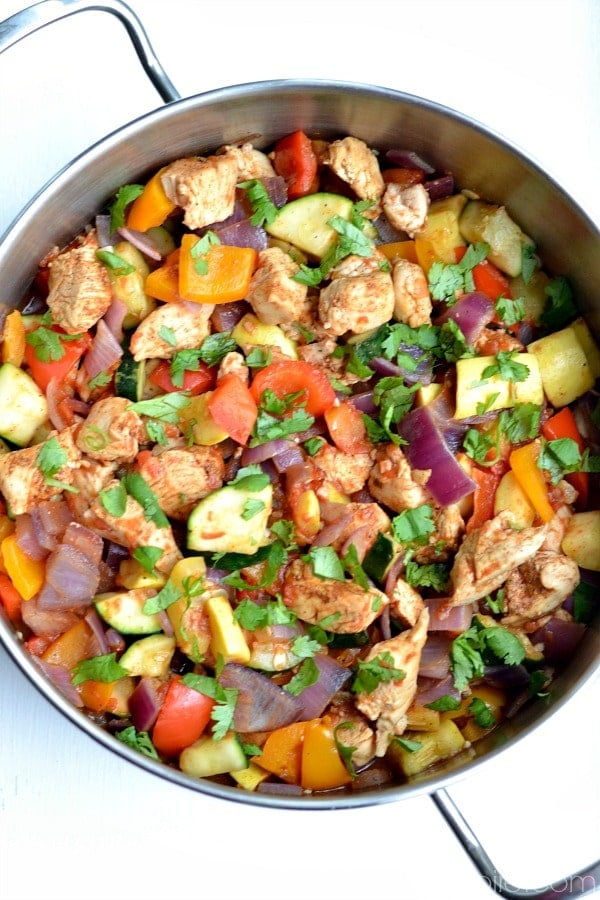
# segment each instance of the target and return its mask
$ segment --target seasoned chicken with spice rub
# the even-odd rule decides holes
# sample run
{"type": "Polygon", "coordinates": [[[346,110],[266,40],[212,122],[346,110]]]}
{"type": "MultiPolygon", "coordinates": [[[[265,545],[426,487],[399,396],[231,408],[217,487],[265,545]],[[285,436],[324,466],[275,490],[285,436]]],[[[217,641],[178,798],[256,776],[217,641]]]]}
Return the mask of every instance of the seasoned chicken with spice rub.
{"type": "Polygon", "coordinates": [[[196,446],[183,449],[170,449],[155,454],[149,451],[144,451],[138,455],[136,468],[157,497],[161,508],[167,516],[177,520],[186,520],[196,502],[223,485],[224,462],[222,456],[216,448],[196,446]]]}
{"type": "Polygon", "coordinates": [[[132,408],[129,400],[119,397],[110,397],[98,401],[93,405],[85,421],[78,429],[75,440],[76,444],[80,451],[90,457],[99,461],[127,464],[133,462],[139,452],[139,443],[146,438],[143,420],[132,408]]]}
{"type": "Polygon", "coordinates": [[[311,565],[297,558],[288,567],[285,574],[282,594],[284,603],[301,619],[311,624],[320,624],[326,620],[328,630],[337,634],[354,634],[367,628],[380,614],[389,601],[386,595],[375,587],[365,590],[354,582],[340,581],[315,575],[311,565]]]}
{"type": "Polygon", "coordinates": [[[381,326],[391,318],[394,309],[395,297],[391,274],[379,267],[384,257],[377,251],[372,257],[366,259],[359,256],[349,256],[330,272],[331,280],[327,286],[321,289],[318,304],[319,317],[323,326],[330,335],[340,336],[349,332],[353,334],[362,334],[381,326]]]}
{"type": "Polygon", "coordinates": [[[576,562],[563,554],[548,550],[540,550],[509,574],[504,586],[504,602],[506,613],[501,623],[508,627],[540,618],[556,610],[572,593],[580,580],[579,568],[576,562]]]}
{"type": "Polygon", "coordinates": [[[105,315],[113,300],[112,286],[106,267],[97,257],[98,243],[95,231],[91,231],[78,245],[66,250],[55,257],[49,264],[49,274],[47,303],[52,313],[53,322],[61,327],[69,334],[85,333],[105,315]]]}
{"type": "Polygon", "coordinates": [[[424,485],[430,474],[430,470],[412,470],[401,448],[390,443],[381,445],[377,451],[374,464],[368,480],[368,488],[375,499],[395,512],[401,512],[406,509],[413,509],[429,502],[430,496],[424,485]]]}
{"type": "Polygon", "coordinates": [[[380,199],[384,191],[385,185],[381,173],[377,156],[364,141],[354,137],[347,137],[340,140],[336,140],[329,145],[322,158],[322,162],[330,167],[337,176],[349,185],[358,197],[376,202],[380,199]]]}
{"type": "Polygon", "coordinates": [[[383,210],[390,223],[396,228],[412,237],[423,230],[426,222],[430,204],[429,196],[422,184],[417,184],[406,186],[391,182],[387,185],[382,201],[383,210]]]}
{"type": "Polygon", "coordinates": [[[352,695],[346,692],[340,692],[334,698],[327,712],[329,718],[336,735],[336,740],[344,746],[352,749],[352,764],[357,769],[367,765],[375,757],[375,734],[366,717],[357,711],[352,695]]]}
{"type": "Polygon", "coordinates": [[[130,343],[130,349],[136,361],[153,358],[171,359],[178,350],[197,348],[210,333],[210,317],[215,309],[213,305],[183,301],[174,303],[164,303],[151,312],[138,326],[133,333],[130,343]],[[172,335],[172,341],[165,339],[165,334],[172,335]]]}
{"type": "Polygon", "coordinates": [[[28,512],[41,502],[61,495],[65,486],[71,487],[74,479],[74,474],[81,460],[81,454],[75,443],[74,435],[77,425],[58,433],[51,434],[46,442],[0,455],[0,489],[12,516],[28,512]]]}
{"type": "Polygon", "coordinates": [[[310,305],[307,301],[307,286],[291,279],[293,275],[299,271],[299,267],[287,253],[276,246],[259,252],[257,267],[252,276],[249,289],[246,298],[260,321],[268,325],[276,325],[297,321],[306,320],[310,312],[310,305]]]}
{"type": "Polygon", "coordinates": [[[203,158],[196,157],[179,159],[165,167],[161,176],[161,183],[169,200],[184,211],[183,223],[191,230],[199,229],[228,218],[234,211],[236,185],[238,181],[238,161],[236,155],[229,153],[203,158]]]}
{"type": "Polygon", "coordinates": [[[421,266],[403,258],[398,258],[392,261],[392,279],[395,299],[393,316],[397,321],[407,324],[412,328],[431,323],[432,306],[427,277],[421,266]]]}
{"type": "Polygon", "coordinates": [[[387,750],[390,740],[394,735],[399,736],[404,732],[407,722],[406,714],[415,697],[422,649],[427,639],[427,630],[429,622],[429,613],[425,607],[414,626],[392,638],[373,645],[365,659],[366,663],[376,660],[402,673],[398,680],[380,681],[373,691],[358,693],[356,707],[371,720],[376,722],[376,756],[383,756],[387,750]],[[388,654],[392,660],[388,663],[384,660],[388,654]]]}

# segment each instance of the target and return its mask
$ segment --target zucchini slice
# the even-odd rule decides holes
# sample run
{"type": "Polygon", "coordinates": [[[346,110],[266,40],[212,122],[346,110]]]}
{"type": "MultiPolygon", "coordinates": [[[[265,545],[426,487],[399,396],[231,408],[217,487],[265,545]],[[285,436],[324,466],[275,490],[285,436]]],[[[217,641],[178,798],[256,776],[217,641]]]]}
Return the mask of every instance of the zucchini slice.
{"type": "Polygon", "coordinates": [[[7,361],[0,368],[0,436],[20,447],[26,447],[32,439],[37,429],[47,421],[48,415],[47,401],[43,393],[29,374],[7,361]]]}
{"type": "Polygon", "coordinates": [[[120,365],[115,374],[114,383],[116,395],[127,399],[133,402],[136,402],[143,399],[145,382],[145,360],[137,361],[135,360],[129,350],[125,350],[121,359],[120,365]]]}

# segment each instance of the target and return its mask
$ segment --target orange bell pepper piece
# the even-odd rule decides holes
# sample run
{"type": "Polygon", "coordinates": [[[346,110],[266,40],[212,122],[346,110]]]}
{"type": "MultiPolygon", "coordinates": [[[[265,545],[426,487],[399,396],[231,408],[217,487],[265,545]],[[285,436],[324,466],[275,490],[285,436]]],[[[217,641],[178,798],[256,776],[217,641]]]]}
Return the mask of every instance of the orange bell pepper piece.
{"type": "Polygon", "coordinates": [[[248,291],[252,275],[256,266],[257,252],[252,248],[216,244],[211,246],[204,256],[194,256],[194,249],[199,239],[195,235],[187,234],[182,238],[179,268],[179,293],[182,299],[195,302],[213,304],[229,302],[244,299],[248,291]],[[199,273],[197,263],[203,259],[206,264],[206,271],[199,273]]]}
{"type": "Polygon", "coordinates": [[[171,254],[165,261],[163,265],[150,272],[146,278],[144,288],[146,295],[165,302],[180,302],[182,299],[179,294],[179,268],[178,259],[179,251],[176,251],[177,255],[174,260],[170,259],[175,255],[171,254]]]}
{"type": "Polygon", "coordinates": [[[518,482],[543,522],[548,522],[552,520],[555,514],[549,500],[547,484],[542,473],[537,464],[539,452],[539,446],[536,441],[515,449],[510,453],[509,464],[518,482]]]}
{"type": "Polygon", "coordinates": [[[71,671],[82,660],[90,658],[96,650],[97,640],[86,620],[81,619],[69,628],[53,641],[42,654],[42,658],[47,662],[63,666],[71,671]]]}
{"type": "Polygon", "coordinates": [[[406,240],[381,244],[378,248],[390,262],[397,258],[401,258],[417,264],[417,257],[414,240],[406,240]]]}
{"type": "Polygon", "coordinates": [[[485,471],[473,465],[470,474],[476,485],[473,497],[473,511],[466,525],[466,532],[469,533],[477,529],[494,516],[494,499],[501,477],[500,473],[485,471]]]}
{"type": "Polygon", "coordinates": [[[166,195],[161,181],[161,177],[165,167],[162,167],[146,184],[143,191],[132,204],[127,217],[127,227],[144,232],[150,228],[160,226],[176,207],[166,195]]]}
{"type": "Polygon", "coordinates": [[[15,310],[8,314],[5,320],[3,332],[2,353],[2,362],[9,362],[20,368],[24,358],[26,344],[25,337],[25,329],[22,316],[19,310],[15,310]]]}
{"type": "Polygon", "coordinates": [[[352,777],[342,760],[339,754],[335,741],[333,729],[328,718],[324,717],[306,723],[301,758],[301,786],[307,790],[318,791],[335,789],[349,783],[352,777]]]}
{"type": "Polygon", "coordinates": [[[267,738],[262,749],[262,754],[253,760],[263,768],[290,784],[300,784],[302,752],[302,747],[306,726],[306,722],[298,722],[272,731],[267,738]]]}
{"type": "Polygon", "coordinates": [[[29,600],[38,593],[44,583],[45,575],[45,561],[33,559],[24,552],[17,543],[16,533],[12,533],[5,537],[0,545],[0,550],[6,571],[16,589],[23,600],[29,600]]]}

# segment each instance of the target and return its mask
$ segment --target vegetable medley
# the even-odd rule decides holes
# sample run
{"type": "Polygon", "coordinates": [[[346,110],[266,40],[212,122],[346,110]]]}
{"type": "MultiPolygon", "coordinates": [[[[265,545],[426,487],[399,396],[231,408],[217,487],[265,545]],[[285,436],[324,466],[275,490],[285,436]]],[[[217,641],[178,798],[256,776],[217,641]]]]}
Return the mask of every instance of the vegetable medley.
{"type": "Polygon", "coordinates": [[[357,791],[406,780],[455,757],[469,760],[477,743],[524,704],[552,690],[552,680],[571,657],[595,608],[594,579],[600,568],[598,349],[564,277],[546,272],[534,241],[500,204],[488,201],[408,149],[376,151],[354,136],[324,142],[297,131],[265,152],[245,143],[169,163],[142,185],[125,184],[84,233],[48,254],[19,309],[2,311],[0,380],[0,600],[30,655],[69,700],[123,742],[185,773],[261,792],[357,791]]]}

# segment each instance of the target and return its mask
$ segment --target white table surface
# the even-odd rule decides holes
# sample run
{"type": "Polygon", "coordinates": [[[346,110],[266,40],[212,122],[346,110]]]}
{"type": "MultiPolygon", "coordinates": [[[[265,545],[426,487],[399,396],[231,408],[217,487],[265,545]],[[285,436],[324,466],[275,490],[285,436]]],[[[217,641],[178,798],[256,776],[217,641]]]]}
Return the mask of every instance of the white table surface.
{"type": "MultiPolygon", "coordinates": [[[[100,747],[47,704],[0,649],[0,899],[5,900],[154,900],[184,897],[218,900],[298,900],[307,896],[343,900],[384,897],[388,900],[489,900],[493,896],[426,795],[384,806],[334,812],[274,811],[227,803],[167,783],[130,765],[100,747]]],[[[226,84],[281,77],[314,77],[367,82],[397,88],[456,108],[499,132],[544,166],[595,220],[600,223],[598,164],[600,153],[600,4],[595,0],[482,0],[478,2],[309,0],[299,3],[235,0],[210,3],[187,0],[129,0],[146,26],[157,54],[183,96],[226,84]]],[[[0,233],[5,229],[29,197],[76,154],[106,133],[161,104],[140,69],[120,25],[109,16],[94,12],[77,15],[34,35],[0,56],[0,233]]],[[[450,789],[507,880],[527,888],[554,881],[560,896],[564,876],[596,859],[600,851],[598,702],[600,689],[596,678],[532,734],[450,789]]],[[[21,0],[0,0],[0,19],[26,6],[21,0]]]]}

